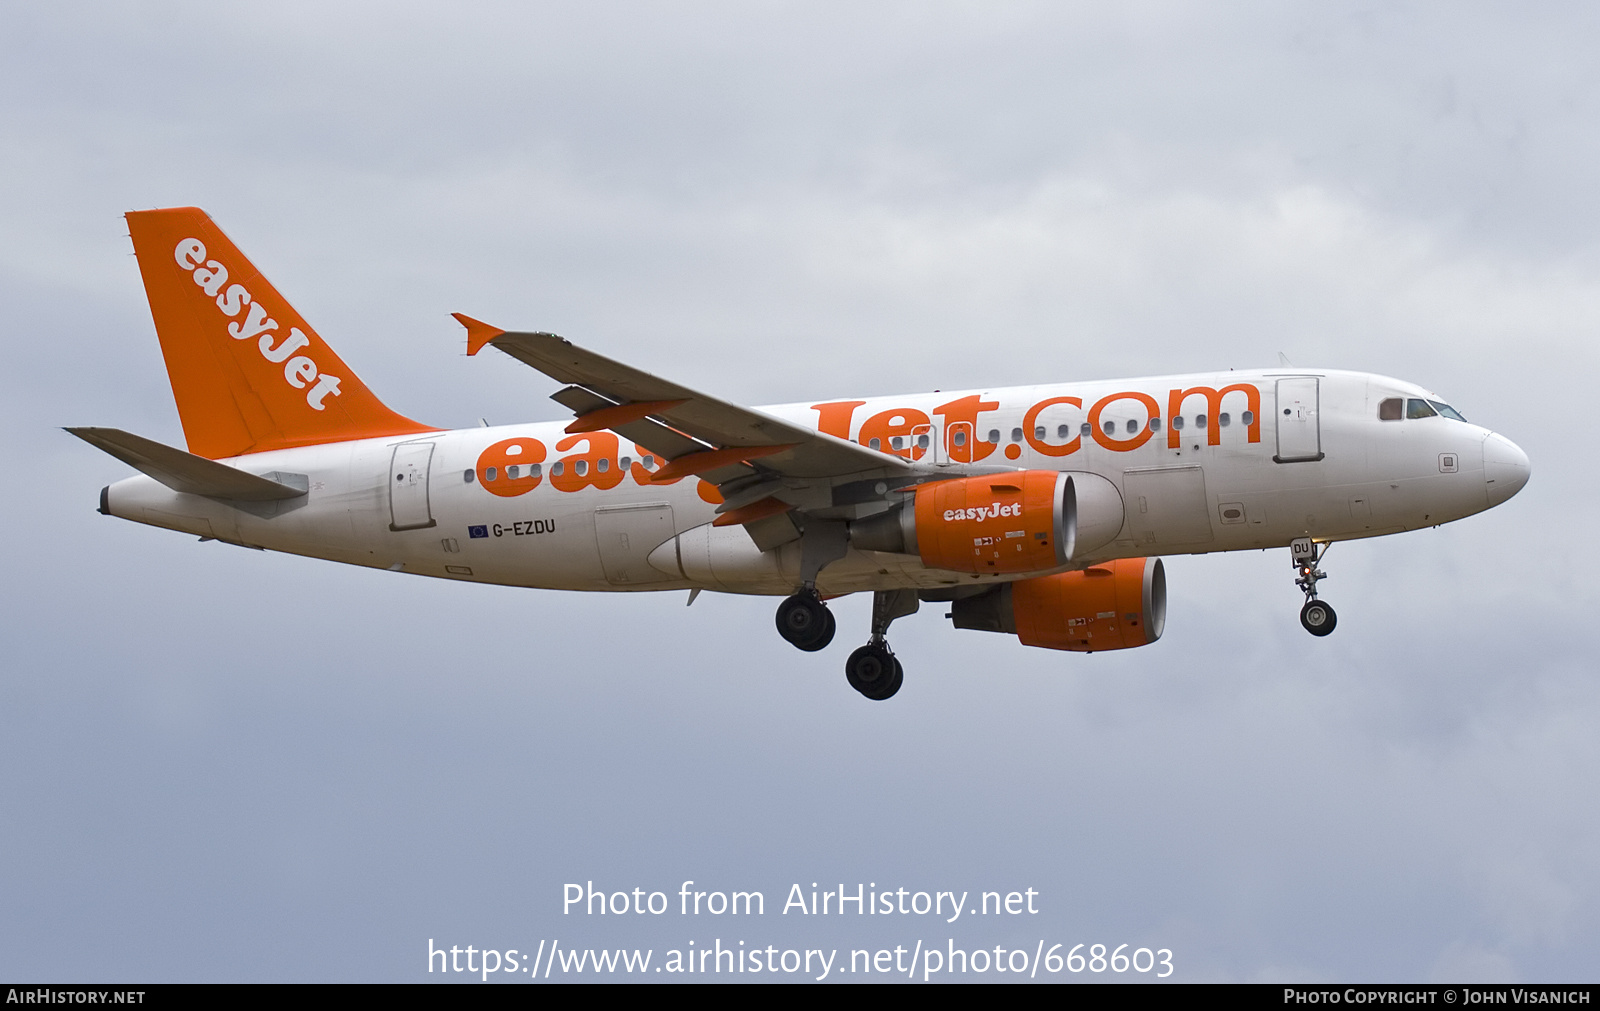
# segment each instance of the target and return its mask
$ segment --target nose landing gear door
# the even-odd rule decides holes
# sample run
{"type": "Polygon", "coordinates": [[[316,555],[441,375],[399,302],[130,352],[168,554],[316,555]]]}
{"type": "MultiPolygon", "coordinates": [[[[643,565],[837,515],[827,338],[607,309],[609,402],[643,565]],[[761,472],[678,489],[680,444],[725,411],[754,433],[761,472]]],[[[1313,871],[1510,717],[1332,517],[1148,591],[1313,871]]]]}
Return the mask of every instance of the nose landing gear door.
{"type": "Polygon", "coordinates": [[[1278,379],[1276,385],[1276,412],[1277,452],[1274,457],[1274,462],[1283,463],[1322,460],[1324,455],[1320,448],[1319,381],[1316,377],[1278,379]]]}
{"type": "Polygon", "coordinates": [[[435,521],[431,515],[429,499],[429,469],[434,446],[433,442],[404,443],[395,447],[388,479],[391,508],[391,531],[398,531],[434,527],[435,521]]]}

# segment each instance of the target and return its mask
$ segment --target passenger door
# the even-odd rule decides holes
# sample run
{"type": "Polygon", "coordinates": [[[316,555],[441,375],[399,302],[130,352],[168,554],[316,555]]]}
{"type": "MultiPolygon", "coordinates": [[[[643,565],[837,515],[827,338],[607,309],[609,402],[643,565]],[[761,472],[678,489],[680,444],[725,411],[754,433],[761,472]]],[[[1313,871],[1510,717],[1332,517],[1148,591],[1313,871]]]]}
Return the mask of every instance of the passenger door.
{"type": "Polygon", "coordinates": [[[1319,381],[1316,377],[1278,379],[1276,386],[1276,413],[1277,451],[1274,457],[1275,462],[1282,463],[1322,460],[1323,454],[1320,448],[1319,381]]]}
{"type": "Polygon", "coordinates": [[[391,531],[398,531],[434,527],[435,521],[431,515],[429,496],[429,470],[435,443],[430,442],[403,443],[395,447],[389,477],[391,513],[391,531]]]}

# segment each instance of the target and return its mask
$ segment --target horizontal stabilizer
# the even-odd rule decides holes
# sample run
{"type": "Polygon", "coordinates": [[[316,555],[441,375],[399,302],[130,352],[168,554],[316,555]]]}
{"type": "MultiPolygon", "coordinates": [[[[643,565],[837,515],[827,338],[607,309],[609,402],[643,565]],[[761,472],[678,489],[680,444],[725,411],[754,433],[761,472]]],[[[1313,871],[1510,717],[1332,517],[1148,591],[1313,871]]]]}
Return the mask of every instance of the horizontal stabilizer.
{"type": "Polygon", "coordinates": [[[139,470],[174,491],[214,498],[259,502],[292,499],[308,493],[305,476],[274,473],[275,481],[114,428],[80,427],[65,430],[139,470]]]}

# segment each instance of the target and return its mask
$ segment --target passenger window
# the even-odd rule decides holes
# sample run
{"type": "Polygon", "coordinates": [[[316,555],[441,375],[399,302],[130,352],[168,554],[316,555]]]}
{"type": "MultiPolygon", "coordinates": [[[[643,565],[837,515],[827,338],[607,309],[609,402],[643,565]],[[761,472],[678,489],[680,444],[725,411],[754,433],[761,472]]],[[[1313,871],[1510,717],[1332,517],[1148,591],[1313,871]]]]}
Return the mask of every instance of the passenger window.
{"type": "Polygon", "coordinates": [[[1406,416],[1408,420],[1413,420],[1436,416],[1437,412],[1423,399],[1410,399],[1407,403],[1407,409],[1406,416]]]}
{"type": "Polygon", "coordinates": [[[463,481],[466,483],[472,483],[474,479],[475,473],[472,469],[468,469],[463,472],[463,481]]]}
{"type": "MultiPolygon", "coordinates": [[[[642,464],[646,470],[653,470],[656,465],[655,458],[651,455],[647,455],[643,457],[642,464]]],[[[552,474],[559,473],[553,467],[552,474]]]]}
{"type": "Polygon", "coordinates": [[[1403,407],[1403,400],[1399,398],[1389,398],[1382,401],[1379,406],[1378,413],[1379,421],[1396,421],[1402,419],[1403,407]]]}
{"type": "Polygon", "coordinates": [[[1140,426],[1137,421],[1133,419],[1129,419],[1126,423],[1125,427],[1128,434],[1133,434],[1137,432],[1140,426]]]}
{"type": "Polygon", "coordinates": [[[964,429],[957,429],[954,433],[952,438],[953,444],[957,447],[961,447],[965,446],[967,433],[964,429]]]}
{"type": "Polygon", "coordinates": [[[1207,424],[1207,416],[1203,414],[1195,416],[1195,427],[1199,430],[1203,431],[1206,430],[1207,424]]]}
{"type": "Polygon", "coordinates": [[[623,456],[619,462],[619,467],[624,471],[629,470],[632,462],[630,457],[623,456]]]}
{"type": "Polygon", "coordinates": [[[1229,427],[1231,419],[1229,413],[1220,413],[1217,419],[1219,427],[1229,427]]]}
{"type": "Polygon", "coordinates": [[[1090,424],[1085,421],[1081,426],[1081,436],[1090,436],[1092,433],[1092,428],[1090,424]]]}
{"type": "Polygon", "coordinates": [[[540,477],[541,471],[541,465],[536,463],[528,467],[529,476],[535,478],[540,477]]]}
{"type": "Polygon", "coordinates": [[[551,472],[551,476],[558,476],[563,474],[564,470],[564,461],[557,461],[552,465],[551,472]]]}
{"type": "Polygon", "coordinates": [[[923,434],[917,437],[917,443],[918,447],[925,450],[928,448],[930,440],[928,434],[923,434]]]}
{"type": "Polygon", "coordinates": [[[1036,426],[1034,436],[1038,440],[1044,440],[1046,433],[1046,428],[1043,426],[1036,426]]]}
{"type": "Polygon", "coordinates": [[[1149,428],[1152,432],[1156,432],[1160,430],[1162,426],[1161,419],[1154,416],[1149,419],[1149,428]]]}
{"type": "Polygon", "coordinates": [[[881,442],[879,438],[874,437],[869,440],[868,447],[873,450],[881,450],[881,442]]]}
{"type": "Polygon", "coordinates": [[[492,466],[485,469],[485,482],[494,482],[497,478],[497,468],[492,466]]]}
{"type": "Polygon", "coordinates": [[[584,476],[587,472],[587,461],[583,460],[579,460],[575,462],[575,467],[574,469],[577,476],[584,476]]]}
{"type": "Polygon", "coordinates": [[[892,450],[898,451],[903,448],[903,439],[899,436],[895,436],[890,438],[890,445],[892,450]]]}
{"type": "Polygon", "coordinates": [[[506,470],[506,475],[509,480],[516,480],[519,476],[519,469],[518,465],[509,465],[506,470]]]}
{"type": "Polygon", "coordinates": [[[1107,421],[1103,423],[1103,430],[1108,436],[1115,434],[1115,423],[1112,421],[1107,421]]]}
{"type": "Polygon", "coordinates": [[[988,442],[992,444],[998,444],[1000,441],[1000,434],[999,430],[990,430],[988,434],[988,442]]]}
{"type": "Polygon", "coordinates": [[[599,473],[608,473],[610,462],[608,458],[602,458],[597,463],[597,469],[599,473]]]}
{"type": "Polygon", "coordinates": [[[1015,443],[1020,443],[1023,438],[1023,430],[1020,428],[1013,428],[1011,435],[1011,441],[1015,443]]]}
{"type": "Polygon", "coordinates": [[[1071,427],[1065,424],[1058,426],[1057,434],[1057,438],[1062,439],[1066,439],[1069,435],[1071,431],[1071,427]]]}
{"type": "Polygon", "coordinates": [[[1182,430],[1184,427],[1184,420],[1182,416],[1174,416],[1171,420],[1171,427],[1175,430],[1182,430]]]}
{"type": "Polygon", "coordinates": [[[1254,423],[1254,415],[1252,411],[1247,410],[1242,413],[1241,417],[1242,423],[1248,426],[1254,423]]]}

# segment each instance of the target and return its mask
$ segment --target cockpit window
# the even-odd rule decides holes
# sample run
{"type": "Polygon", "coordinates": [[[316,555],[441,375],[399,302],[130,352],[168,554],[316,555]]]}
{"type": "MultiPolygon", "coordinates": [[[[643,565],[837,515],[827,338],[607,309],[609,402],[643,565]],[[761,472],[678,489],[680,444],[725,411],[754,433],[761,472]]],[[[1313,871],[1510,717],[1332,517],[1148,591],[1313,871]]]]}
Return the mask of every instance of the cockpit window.
{"type": "Polygon", "coordinates": [[[1404,402],[1402,398],[1390,398],[1382,401],[1379,406],[1378,413],[1379,419],[1383,421],[1397,421],[1402,419],[1403,414],[1404,402]]]}
{"type": "Polygon", "coordinates": [[[1427,401],[1420,399],[1410,399],[1407,403],[1406,418],[1412,420],[1425,418],[1434,416],[1438,413],[1431,407],[1427,401]]]}
{"type": "Polygon", "coordinates": [[[1438,411],[1439,414],[1449,419],[1466,422],[1466,419],[1450,406],[1440,402],[1434,401],[1427,401],[1431,406],[1438,411]]]}

